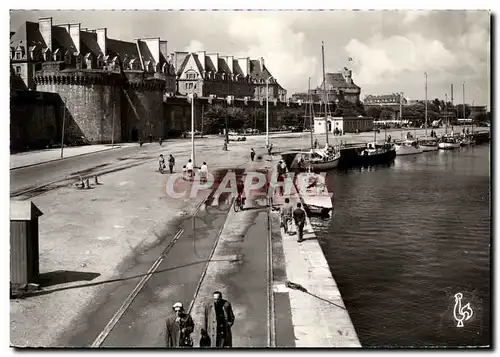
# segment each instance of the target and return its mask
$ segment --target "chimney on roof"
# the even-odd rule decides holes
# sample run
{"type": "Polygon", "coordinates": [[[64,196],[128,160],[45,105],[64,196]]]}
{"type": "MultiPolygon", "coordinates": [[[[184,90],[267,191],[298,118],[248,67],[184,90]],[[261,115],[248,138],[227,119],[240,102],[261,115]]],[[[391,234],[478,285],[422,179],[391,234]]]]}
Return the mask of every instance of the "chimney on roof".
{"type": "Polygon", "coordinates": [[[244,77],[248,76],[250,71],[250,61],[249,57],[245,57],[247,58],[238,58],[237,61],[243,73],[244,77]]]}
{"type": "Polygon", "coordinates": [[[107,28],[99,28],[101,29],[96,29],[98,46],[99,46],[100,50],[103,54],[105,57],[107,53],[106,50],[107,28]]]}
{"type": "Polygon", "coordinates": [[[218,69],[218,64],[219,54],[217,53],[211,53],[213,54],[208,54],[208,56],[211,60],[214,66],[215,70],[215,72],[218,72],[219,68],[218,69]]]}
{"type": "Polygon", "coordinates": [[[72,40],[75,46],[77,54],[78,53],[80,53],[80,36],[81,24],[79,23],[75,24],[70,24],[69,27],[69,33],[72,40]]]}
{"type": "Polygon", "coordinates": [[[206,51],[197,51],[198,59],[202,67],[203,71],[207,70],[206,69],[206,51]]]}
{"type": "Polygon", "coordinates": [[[262,71],[264,70],[265,62],[264,58],[262,57],[261,56],[259,61],[260,61],[261,72],[262,71]]]}
{"type": "Polygon", "coordinates": [[[226,59],[227,64],[229,68],[231,74],[233,74],[234,70],[233,72],[233,66],[234,56],[227,56],[226,59]]]}
{"type": "Polygon", "coordinates": [[[179,71],[182,64],[184,60],[188,55],[188,52],[174,52],[172,55],[173,60],[173,64],[175,68],[176,74],[178,70],[179,71]]]}
{"type": "MultiPolygon", "coordinates": [[[[168,56],[167,43],[169,42],[165,41],[160,41],[160,46],[159,44],[160,49],[159,50],[161,55],[164,57],[165,61],[168,61],[169,55],[168,56]]],[[[163,63],[160,64],[163,66],[163,63]]]]}
{"type": "Polygon", "coordinates": [[[42,18],[38,20],[39,26],[39,30],[46,45],[52,53],[52,18],[42,18]]]}

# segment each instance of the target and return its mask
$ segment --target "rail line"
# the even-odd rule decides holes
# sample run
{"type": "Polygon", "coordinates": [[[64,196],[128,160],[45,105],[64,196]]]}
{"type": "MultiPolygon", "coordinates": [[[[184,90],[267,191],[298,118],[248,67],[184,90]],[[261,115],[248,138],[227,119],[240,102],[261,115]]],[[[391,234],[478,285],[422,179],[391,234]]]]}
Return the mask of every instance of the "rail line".
{"type": "MultiPolygon", "coordinates": [[[[128,309],[135,299],[143,289],[145,285],[154,274],[163,261],[178,241],[184,232],[184,229],[179,229],[177,232],[148,271],[138,283],[127,297],[120,307],[112,317],[108,323],[94,341],[90,347],[93,348],[100,348],[109,335],[128,309]]],[[[193,218],[197,215],[202,205],[206,202],[206,198],[200,202],[191,216],[193,218]]],[[[222,227],[216,239],[216,243],[222,231],[222,227]]]]}

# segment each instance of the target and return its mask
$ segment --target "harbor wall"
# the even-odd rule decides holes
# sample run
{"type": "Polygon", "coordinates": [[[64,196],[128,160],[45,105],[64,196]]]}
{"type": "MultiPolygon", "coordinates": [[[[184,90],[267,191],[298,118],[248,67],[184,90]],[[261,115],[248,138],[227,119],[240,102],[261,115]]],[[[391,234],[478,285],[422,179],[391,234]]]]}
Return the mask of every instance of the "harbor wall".
{"type": "MultiPolygon", "coordinates": [[[[305,288],[306,292],[296,289],[292,289],[285,283],[274,282],[273,290],[275,294],[286,292],[289,296],[293,329],[295,337],[295,347],[316,347],[359,348],[361,344],[344,303],[342,297],[316,236],[308,216],[306,214],[306,224],[304,228],[304,240],[301,244],[297,242],[297,236],[285,234],[283,228],[276,224],[271,225],[273,232],[281,236],[283,258],[285,262],[286,280],[305,288]]],[[[292,187],[289,202],[295,206],[299,201],[303,205],[303,200],[296,188],[292,187]]],[[[274,204],[280,205],[284,203],[284,197],[278,197],[274,199],[274,204]]]]}

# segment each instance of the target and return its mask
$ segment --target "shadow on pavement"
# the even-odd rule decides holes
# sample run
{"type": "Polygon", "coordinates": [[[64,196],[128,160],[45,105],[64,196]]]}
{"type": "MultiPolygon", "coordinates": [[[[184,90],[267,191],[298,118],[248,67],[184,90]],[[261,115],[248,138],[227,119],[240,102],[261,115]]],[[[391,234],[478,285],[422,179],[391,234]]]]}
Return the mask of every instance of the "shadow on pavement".
{"type": "Polygon", "coordinates": [[[100,273],[82,272],[74,271],[60,270],[47,273],[40,274],[40,286],[45,287],[79,281],[91,281],[100,276],[100,273]]]}
{"type": "MultiPolygon", "coordinates": [[[[47,290],[42,290],[25,293],[22,298],[26,298],[46,295],[55,292],[75,289],[102,285],[105,284],[125,281],[144,277],[149,274],[145,273],[128,277],[112,279],[108,280],[69,286],[47,290]]],[[[201,260],[190,263],[160,270],[155,271],[151,275],[159,274],[164,272],[187,267],[199,264],[207,263],[207,260],[201,260]]],[[[220,261],[233,262],[239,259],[219,259],[217,260],[210,260],[210,262],[222,262],[220,261]]],[[[81,274],[98,274],[96,273],[78,273],[81,274]]],[[[50,285],[56,285],[55,283],[50,285]]]]}

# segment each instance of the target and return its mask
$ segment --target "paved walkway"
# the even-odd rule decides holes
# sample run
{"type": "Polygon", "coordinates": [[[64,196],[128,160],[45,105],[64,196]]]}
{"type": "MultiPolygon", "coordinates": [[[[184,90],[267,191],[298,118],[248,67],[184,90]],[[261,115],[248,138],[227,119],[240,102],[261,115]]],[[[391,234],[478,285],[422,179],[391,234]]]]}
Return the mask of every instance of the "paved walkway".
{"type": "MultiPolygon", "coordinates": [[[[286,287],[281,282],[274,285],[274,290],[276,294],[288,292],[290,304],[296,347],[361,347],[355,330],[344,304],[339,290],[333,278],[328,265],[309,220],[307,216],[304,231],[304,237],[305,241],[299,244],[296,235],[286,235],[283,229],[278,226],[274,225],[273,230],[280,230],[285,261],[287,280],[300,285],[306,289],[308,293],[286,287]]],[[[296,189],[292,185],[289,198],[294,207],[301,200],[296,189]]],[[[274,197],[274,205],[280,205],[284,203],[284,197],[274,197]]]]}
{"type": "MultiPolygon", "coordinates": [[[[192,317],[197,325],[203,321],[204,305],[212,300],[214,291],[221,291],[224,298],[230,301],[235,315],[235,323],[232,329],[233,339],[233,347],[268,347],[268,322],[267,307],[268,272],[266,251],[268,242],[267,231],[267,217],[266,208],[267,200],[263,192],[263,197],[252,196],[248,197],[243,211],[236,212],[231,208],[217,245],[196,298],[193,303],[192,317]]],[[[266,161],[251,163],[247,171],[265,167],[266,161]]],[[[195,347],[200,339],[199,328],[204,326],[198,325],[194,333],[195,347]]]]}
{"type": "MultiPolygon", "coordinates": [[[[50,161],[61,159],[61,149],[59,148],[33,151],[19,153],[10,155],[10,169],[12,169],[39,164],[50,161]]],[[[64,147],[63,154],[64,158],[66,158],[88,154],[106,150],[110,150],[113,149],[110,143],[103,145],[90,145],[74,147],[64,147]]],[[[114,145],[115,150],[125,146],[138,145],[126,143],[124,144],[118,144],[114,145]]]]}

